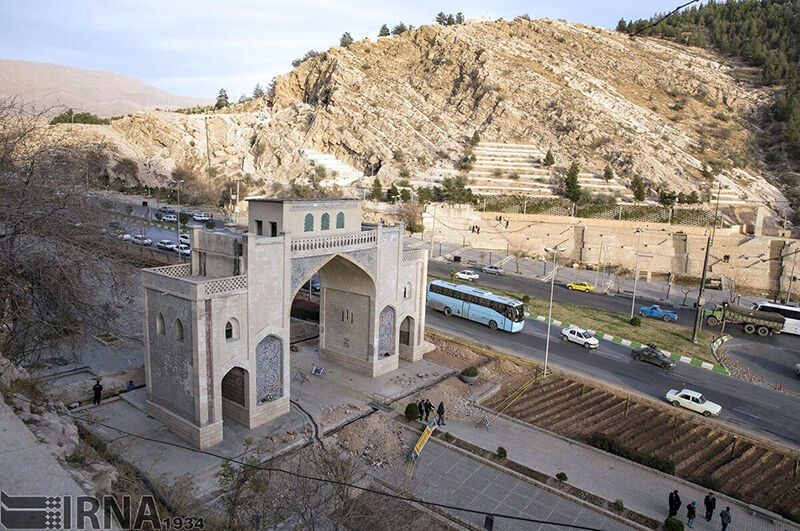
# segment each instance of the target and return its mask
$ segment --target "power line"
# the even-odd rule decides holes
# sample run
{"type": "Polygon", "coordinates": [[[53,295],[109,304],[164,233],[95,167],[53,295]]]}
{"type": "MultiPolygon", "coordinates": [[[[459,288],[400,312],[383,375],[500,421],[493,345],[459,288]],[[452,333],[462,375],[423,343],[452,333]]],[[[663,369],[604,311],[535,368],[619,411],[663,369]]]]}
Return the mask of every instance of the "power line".
{"type": "Polygon", "coordinates": [[[640,33],[657,25],[664,20],[669,17],[678,12],[682,9],[692,4],[699,2],[701,0],[692,0],[680,6],[679,6],[672,11],[664,15],[660,18],[651,24],[638,30],[630,36],[632,38],[636,36],[640,33]]]}
{"type": "MultiPolygon", "coordinates": [[[[181,444],[155,439],[132,433],[96,420],[79,417],[68,413],[65,415],[75,420],[95,424],[144,441],[161,444],[217,458],[235,464],[257,470],[284,474],[301,479],[314,481],[356,489],[361,491],[386,497],[406,502],[481,515],[525,522],[545,524],[561,527],[591,531],[603,531],[603,529],[584,526],[491,512],[472,509],[414,498],[374,489],[336,480],[310,476],[278,468],[255,465],[208,451],[186,446],[181,444]]],[[[34,404],[31,400],[18,396],[15,398],[34,404]]]]}

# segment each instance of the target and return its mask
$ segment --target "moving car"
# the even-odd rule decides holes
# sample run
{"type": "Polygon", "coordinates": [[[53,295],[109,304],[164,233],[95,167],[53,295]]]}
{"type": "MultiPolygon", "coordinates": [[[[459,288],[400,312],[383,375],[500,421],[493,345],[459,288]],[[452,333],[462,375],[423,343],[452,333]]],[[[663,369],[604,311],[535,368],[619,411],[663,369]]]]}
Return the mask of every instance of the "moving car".
{"type": "Polygon", "coordinates": [[[188,233],[181,233],[179,236],[179,243],[189,245],[190,243],[190,237],[188,233]]]}
{"type": "Polygon", "coordinates": [[[170,240],[160,240],[156,245],[159,249],[166,250],[174,250],[177,246],[177,245],[174,241],[170,240]]]}
{"type": "Polygon", "coordinates": [[[719,415],[722,408],[721,406],[705,399],[701,393],[687,389],[680,390],[670,389],[666,394],[666,400],[676,407],[683,407],[700,413],[707,417],[719,415]]]}
{"type": "Polygon", "coordinates": [[[671,358],[653,345],[647,345],[637,348],[631,349],[631,355],[634,360],[646,362],[659,366],[665,369],[673,369],[676,365],[676,361],[671,358]]]}
{"type": "Polygon", "coordinates": [[[503,274],[503,270],[500,266],[490,265],[489,265],[482,268],[482,272],[489,274],[497,275],[501,275],[503,274]]]}
{"type": "Polygon", "coordinates": [[[639,311],[640,316],[645,317],[650,317],[662,319],[667,322],[678,319],[678,315],[676,312],[662,309],[659,305],[653,305],[649,307],[641,307],[639,311]]]}
{"type": "Polygon", "coordinates": [[[561,334],[562,340],[572,342],[581,345],[585,348],[590,349],[599,347],[599,340],[591,333],[586,330],[576,326],[571,326],[566,328],[562,329],[561,334]]]}
{"type": "Polygon", "coordinates": [[[143,235],[136,235],[131,238],[131,242],[137,245],[141,245],[148,246],[152,245],[152,240],[148,238],[147,238],[143,235]]]}
{"type": "Polygon", "coordinates": [[[187,244],[178,244],[174,249],[176,253],[187,256],[191,255],[191,249],[189,245],[187,244]]]}
{"type": "Polygon", "coordinates": [[[178,221],[178,218],[176,214],[166,214],[161,217],[161,221],[174,223],[178,221]]]}
{"type": "Polygon", "coordinates": [[[161,212],[166,213],[175,213],[175,208],[171,206],[167,205],[164,205],[159,208],[160,213],[161,212]]]}
{"type": "Polygon", "coordinates": [[[587,293],[591,292],[595,289],[594,286],[586,282],[574,282],[565,285],[568,290],[573,290],[587,292],[587,293]]]}
{"type": "Polygon", "coordinates": [[[206,212],[197,212],[192,215],[192,218],[196,221],[200,222],[204,222],[208,221],[212,219],[212,215],[206,212]]]}
{"type": "Polygon", "coordinates": [[[468,269],[459,271],[454,275],[457,279],[469,281],[474,281],[478,279],[479,275],[475,272],[468,269]]]}

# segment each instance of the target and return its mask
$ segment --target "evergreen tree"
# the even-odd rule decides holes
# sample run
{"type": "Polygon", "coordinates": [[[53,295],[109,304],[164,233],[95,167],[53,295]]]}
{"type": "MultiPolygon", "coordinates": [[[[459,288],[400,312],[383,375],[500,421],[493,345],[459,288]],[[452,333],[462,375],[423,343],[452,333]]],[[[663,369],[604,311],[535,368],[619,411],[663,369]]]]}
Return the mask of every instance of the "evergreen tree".
{"type": "Polygon", "coordinates": [[[555,162],[552,150],[548,149],[548,150],[544,159],[544,164],[546,167],[550,167],[554,165],[555,162]]]}
{"type": "Polygon", "coordinates": [[[644,201],[646,197],[644,183],[640,175],[636,174],[633,179],[631,185],[632,190],[636,201],[644,201]]]}
{"type": "Polygon", "coordinates": [[[697,191],[693,191],[689,194],[688,199],[688,203],[691,204],[696,204],[700,202],[700,199],[697,191]]]}
{"type": "Polygon", "coordinates": [[[385,24],[383,24],[380,29],[379,32],[378,36],[381,37],[389,36],[390,34],[389,27],[385,24]]]}
{"type": "Polygon", "coordinates": [[[445,25],[446,23],[447,17],[444,12],[440,12],[436,15],[435,20],[435,22],[440,25],[445,25]]]}
{"type": "Polygon", "coordinates": [[[394,203],[398,197],[399,195],[399,191],[396,186],[392,184],[391,188],[388,190],[386,196],[388,201],[394,203]]]}
{"type": "Polygon", "coordinates": [[[229,105],[229,101],[227,93],[224,88],[219,91],[216,101],[215,106],[216,109],[220,109],[229,105]]]}
{"type": "Polygon", "coordinates": [[[614,174],[613,170],[610,165],[607,164],[604,169],[604,173],[603,175],[604,179],[608,182],[614,178],[614,174]]]}
{"type": "Polygon", "coordinates": [[[402,201],[409,201],[411,200],[411,196],[410,191],[406,188],[405,188],[400,191],[400,197],[402,201]]]}
{"type": "Polygon", "coordinates": [[[248,96],[244,93],[242,93],[239,98],[238,103],[243,103],[249,100],[248,96]]]}
{"type": "Polygon", "coordinates": [[[393,28],[392,33],[394,35],[399,35],[403,33],[408,30],[407,26],[402,22],[401,22],[393,28]]]}
{"type": "Polygon", "coordinates": [[[481,139],[479,134],[476,130],[471,138],[470,143],[472,146],[476,146],[480,141],[481,139]]]}
{"type": "Polygon", "coordinates": [[[564,188],[565,196],[573,202],[577,203],[581,196],[581,188],[578,182],[579,167],[576,162],[573,162],[570,167],[564,182],[564,188]]]}
{"type": "Polygon", "coordinates": [[[257,83],[253,91],[253,96],[251,96],[255,99],[262,97],[265,95],[264,89],[262,87],[260,83],[257,83]]]}
{"type": "Polygon", "coordinates": [[[667,207],[672,207],[675,203],[678,195],[674,192],[661,190],[659,197],[659,202],[667,207]]]}
{"type": "Polygon", "coordinates": [[[455,24],[455,20],[452,14],[449,14],[447,17],[446,21],[446,25],[450,26],[455,24]]]}
{"type": "Polygon", "coordinates": [[[458,24],[462,24],[465,22],[465,18],[463,14],[464,13],[458,12],[455,17],[455,23],[458,24]]]}
{"type": "Polygon", "coordinates": [[[419,203],[424,204],[433,201],[433,191],[429,188],[420,188],[417,192],[417,196],[419,203]]]}
{"type": "Polygon", "coordinates": [[[371,194],[373,199],[377,201],[380,201],[383,195],[381,182],[376,176],[373,182],[371,194]]]}
{"type": "Polygon", "coordinates": [[[616,29],[616,31],[621,32],[626,32],[627,30],[627,24],[624,18],[621,18],[618,22],[616,29]]]}
{"type": "Polygon", "coordinates": [[[354,41],[352,37],[349,32],[345,32],[340,39],[340,46],[345,47],[346,47],[353,43],[354,41]]]}

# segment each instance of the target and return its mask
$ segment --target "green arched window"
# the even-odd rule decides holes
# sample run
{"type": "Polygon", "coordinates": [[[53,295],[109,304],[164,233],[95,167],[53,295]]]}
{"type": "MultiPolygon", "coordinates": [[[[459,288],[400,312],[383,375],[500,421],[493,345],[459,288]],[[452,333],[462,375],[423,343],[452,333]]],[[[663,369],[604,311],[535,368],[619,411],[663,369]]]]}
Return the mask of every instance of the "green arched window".
{"type": "Polygon", "coordinates": [[[310,213],[305,215],[304,222],[304,230],[305,232],[309,232],[313,231],[314,222],[314,218],[312,214],[311,215],[310,213]]]}
{"type": "Polygon", "coordinates": [[[330,226],[330,217],[328,213],[324,213],[321,217],[321,225],[320,229],[323,230],[329,230],[330,226]]]}
{"type": "Polygon", "coordinates": [[[344,228],[345,220],[343,212],[339,212],[336,217],[336,228],[338,229],[342,229],[344,228]]]}

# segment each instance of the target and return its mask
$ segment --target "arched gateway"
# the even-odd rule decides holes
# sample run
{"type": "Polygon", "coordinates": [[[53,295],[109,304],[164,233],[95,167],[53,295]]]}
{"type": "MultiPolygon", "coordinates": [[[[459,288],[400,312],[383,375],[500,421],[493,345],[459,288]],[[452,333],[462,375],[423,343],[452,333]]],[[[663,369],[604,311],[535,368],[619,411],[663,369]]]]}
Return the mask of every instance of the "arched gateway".
{"type": "Polygon", "coordinates": [[[289,314],[294,294],[316,273],[320,280],[320,356],[374,377],[396,369],[401,358],[414,362],[422,357],[427,256],[424,250],[402,251],[403,227],[361,224],[360,201],[345,199],[301,199],[287,200],[250,198],[248,232],[238,235],[222,234],[191,227],[192,254],[190,263],[143,270],[147,412],[165,423],[177,435],[202,448],[221,442],[223,418],[252,428],[289,412],[290,389],[289,314]],[[181,334],[164,332],[164,323],[181,323],[181,334]]]}

